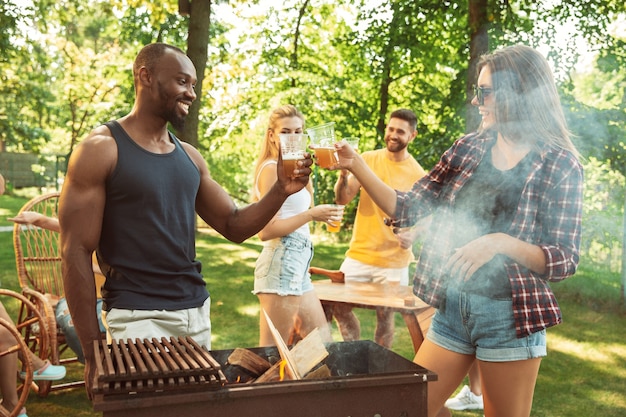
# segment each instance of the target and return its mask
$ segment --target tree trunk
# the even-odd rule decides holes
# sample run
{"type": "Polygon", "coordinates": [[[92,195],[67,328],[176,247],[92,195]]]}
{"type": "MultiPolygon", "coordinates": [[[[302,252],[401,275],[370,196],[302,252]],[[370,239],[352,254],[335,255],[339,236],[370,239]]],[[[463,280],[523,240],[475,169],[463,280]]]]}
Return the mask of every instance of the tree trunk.
{"type": "Polygon", "coordinates": [[[203,90],[202,88],[208,53],[211,2],[210,0],[204,1],[190,1],[189,24],[187,47],[187,54],[195,66],[197,74],[197,81],[195,90],[197,97],[190,108],[189,113],[186,119],[184,130],[181,132],[176,132],[180,138],[196,147],[199,146],[198,136],[199,116],[199,110],[202,104],[203,90]]]}
{"type": "Polygon", "coordinates": [[[300,31],[302,20],[306,12],[306,10],[309,4],[309,0],[306,0],[302,6],[299,10],[298,17],[293,37],[294,39],[294,43],[290,66],[293,71],[294,76],[291,81],[291,87],[294,88],[297,86],[297,79],[295,75],[299,69],[299,63],[298,48],[300,41],[300,31]]]}
{"type": "Polygon", "coordinates": [[[626,202],[625,200],[624,209],[623,229],[622,246],[622,253],[621,274],[622,278],[620,300],[621,298],[621,305],[623,309],[626,309],[626,202]]]}
{"type": "Polygon", "coordinates": [[[472,87],[476,82],[478,74],[477,71],[477,64],[480,56],[489,51],[489,43],[487,31],[488,22],[487,13],[488,0],[469,0],[469,17],[470,39],[470,58],[466,83],[466,89],[468,100],[466,104],[466,132],[475,131],[480,122],[480,115],[472,109],[471,101],[473,97],[473,91],[472,87]]]}

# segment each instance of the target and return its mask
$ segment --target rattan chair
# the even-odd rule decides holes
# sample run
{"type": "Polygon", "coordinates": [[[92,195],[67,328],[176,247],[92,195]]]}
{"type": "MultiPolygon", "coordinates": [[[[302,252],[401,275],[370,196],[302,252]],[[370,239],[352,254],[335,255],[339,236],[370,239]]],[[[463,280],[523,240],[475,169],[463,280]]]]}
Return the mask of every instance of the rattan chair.
{"type": "Polygon", "coordinates": [[[47,338],[45,325],[43,319],[36,306],[25,297],[15,292],[5,289],[0,289],[0,296],[3,296],[15,298],[20,304],[22,309],[26,310],[30,320],[20,326],[15,326],[10,322],[0,317],[0,326],[6,329],[12,336],[15,340],[15,344],[4,349],[0,349],[0,358],[10,354],[18,353],[18,358],[22,365],[21,370],[25,371],[25,377],[23,381],[15,374],[16,382],[16,389],[18,393],[18,403],[13,409],[8,410],[0,405],[0,417],[16,417],[25,404],[31,389],[25,389],[25,387],[31,387],[33,379],[33,366],[29,352],[29,348],[23,337],[23,332],[28,328],[38,328],[42,330],[38,333],[43,334],[43,338],[47,338]]]}
{"type": "MultiPolygon", "coordinates": [[[[36,306],[42,317],[46,327],[50,331],[44,332],[35,326],[26,325],[31,319],[32,313],[23,305],[20,311],[17,324],[22,330],[23,337],[29,348],[43,359],[49,359],[52,364],[56,365],[77,362],[76,355],[64,354],[71,351],[65,342],[65,337],[56,324],[55,312],[48,296],[60,297],[64,295],[61,265],[60,242],[59,233],[31,225],[25,225],[15,224],[13,238],[18,276],[23,295],[36,306]]],[[[20,211],[34,211],[50,217],[57,218],[59,193],[54,192],[33,198],[22,207],[20,211]]],[[[84,380],[53,384],[48,381],[37,381],[34,387],[40,396],[46,396],[50,391],[84,385],[84,380]]]]}

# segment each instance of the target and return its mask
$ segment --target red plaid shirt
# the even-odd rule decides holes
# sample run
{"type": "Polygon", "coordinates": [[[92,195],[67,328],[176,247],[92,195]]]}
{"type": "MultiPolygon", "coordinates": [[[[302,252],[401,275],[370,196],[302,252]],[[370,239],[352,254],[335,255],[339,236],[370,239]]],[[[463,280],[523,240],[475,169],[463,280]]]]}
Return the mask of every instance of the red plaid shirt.
{"type": "MultiPolygon", "coordinates": [[[[508,234],[521,240],[540,246],[546,256],[546,273],[540,275],[507,258],[506,269],[512,289],[512,298],[516,329],[519,338],[562,322],[561,311],[548,283],[560,281],[573,275],[578,265],[581,233],[582,201],[582,167],[571,152],[561,149],[551,148],[528,155],[533,161],[508,234]]],[[[454,249],[450,233],[454,220],[452,213],[457,192],[463,187],[496,139],[490,135],[481,135],[474,133],[459,139],[443,155],[437,165],[408,192],[397,192],[397,205],[395,225],[401,227],[413,224],[420,218],[433,213],[432,234],[423,245],[414,278],[414,293],[430,305],[439,307],[445,292],[447,275],[443,265],[454,249]]]]}

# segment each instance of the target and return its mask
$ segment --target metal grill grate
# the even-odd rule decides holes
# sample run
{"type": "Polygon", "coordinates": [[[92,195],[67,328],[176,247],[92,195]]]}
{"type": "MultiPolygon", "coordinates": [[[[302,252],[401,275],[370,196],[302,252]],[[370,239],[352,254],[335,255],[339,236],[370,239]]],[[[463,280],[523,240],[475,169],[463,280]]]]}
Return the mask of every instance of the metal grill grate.
{"type": "Polygon", "coordinates": [[[222,387],[226,382],[221,366],[208,351],[202,348],[190,337],[171,338],[168,340],[162,337],[160,341],[155,338],[140,340],[113,341],[109,346],[105,341],[94,341],[94,347],[97,363],[97,379],[93,389],[94,393],[105,394],[131,394],[138,393],[183,390],[187,391],[202,390],[222,387]]]}

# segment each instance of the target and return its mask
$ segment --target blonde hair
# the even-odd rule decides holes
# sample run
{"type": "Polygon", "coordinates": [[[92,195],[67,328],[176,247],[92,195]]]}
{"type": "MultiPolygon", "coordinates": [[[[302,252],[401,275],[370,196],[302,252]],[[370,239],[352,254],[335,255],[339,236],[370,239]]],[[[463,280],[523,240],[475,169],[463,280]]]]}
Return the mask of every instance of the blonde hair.
{"type": "Polygon", "coordinates": [[[518,142],[529,141],[538,151],[544,146],[566,149],[578,157],[578,152],[572,142],[552,72],[546,59],[535,49],[522,45],[514,45],[482,56],[478,65],[479,72],[485,65],[491,70],[492,86],[496,105],[495,107],[496,129],[507,138],[518,142]]]}
{"type": "MultiPolygon", "coordinates": [[[[259,173],[264,162],[268,160],[277,160],[279,148],[277,144],[270,140],[270,133],[274,132],[279,121],[285,118],[297,117],[301,119],[304,127],[304,116],[294,105],[283,105],[273,110],[270,115],[269,120],[268,127],[265,132],[264,139],[261,144],[261,150],[255,166],[253,180],[253,190],[256,189],[259,173]]],[[[258,201],[258,196],[256,192],[252,192],[253,201],[258,201]]]]}

